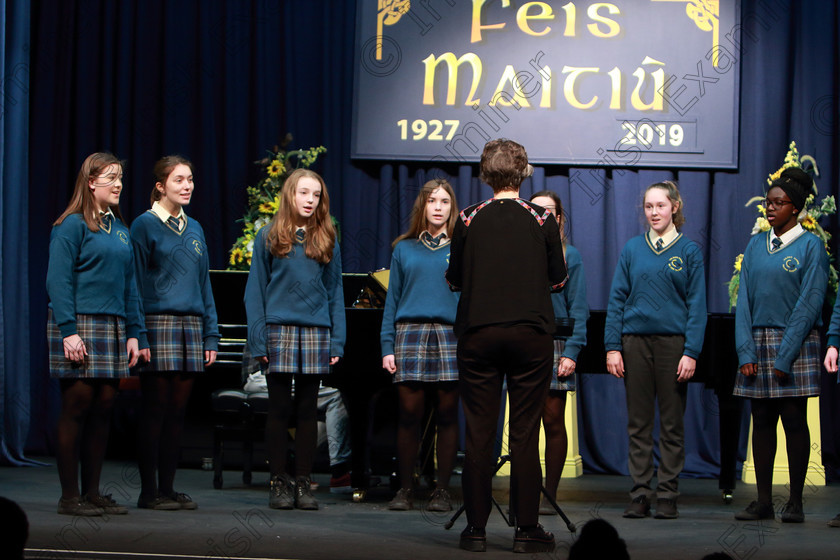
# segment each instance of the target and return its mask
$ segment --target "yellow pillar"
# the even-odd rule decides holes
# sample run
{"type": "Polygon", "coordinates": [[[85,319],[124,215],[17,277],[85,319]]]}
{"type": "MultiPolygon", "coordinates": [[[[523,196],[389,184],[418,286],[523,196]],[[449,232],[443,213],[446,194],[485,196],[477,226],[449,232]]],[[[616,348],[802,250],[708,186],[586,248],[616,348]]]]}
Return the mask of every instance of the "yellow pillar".
{"type": "MultiPolygon", "coordinates": [[[[563,471],[562,478],[576,478],[582,476],[582,460],[579,449],[576,391],[568,391],[565,410],[565,425],[567,432],[568,443],[567,454],[563,471]]],[[[509,401],[505,408],[505,416],[502,447],[504,455],[508,451],[509,401]]],[[[541,425],[540,432],[540,454],[541,468],[545,473],[545,433],[541,425]]],[[[507,463],[496,473],[501,476],[510,476],[510,463],[507,463]]]]}
{"type": "MultiPolygon", "coordinates": [[[[819,397],[810,397],[807,403],[807,417],[811,442],[811,449],[808,469],[806,475],[806,486],[826,486],[825,470],[822,464],[820,447],[821,437],[819,413],[819,397]]],[[[777,449],[773,469],[773,484],[780,485],[785,485],[789,484],[788,460],[786,450],[786,438],[782,424],[779,422],[777,428],[777,449]]],[[[749,439],[746,459],[743,465],[742,482],[749,484],[756,484],[755,468],[752,450],[752,420],[750,424],[749,439]]]]}

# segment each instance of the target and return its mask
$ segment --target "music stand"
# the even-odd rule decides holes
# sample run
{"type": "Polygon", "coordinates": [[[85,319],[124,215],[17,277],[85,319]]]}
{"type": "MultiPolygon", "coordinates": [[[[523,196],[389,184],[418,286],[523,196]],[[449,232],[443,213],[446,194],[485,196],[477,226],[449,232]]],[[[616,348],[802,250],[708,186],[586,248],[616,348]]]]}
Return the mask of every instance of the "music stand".
{"type": "MultiPolygon", "coordinates": [[[[576,533],[576,526],[568,518],[556,502],[553,496],[550,495],[545,488],[541,484],[541,492],[548,500],[557,513],[564,521],[568,529],[572,533],[576,533]]],[[[513,527],[515,523],[512,512],[509,516],[504,512],[499,504],[491,494],[491,502],[509,527],[513,527]]],[[[465,510],[465,504],[463,504],[443,527],[447,530],[451,529],[458,518],[465,510]]],[[[510,459],[510,455],[504,455],[499,458],[494,471],[494,476],[510,459]]]]}
{"type": "MultiPolygon", "coordinates": [[[[556,318],[554,339],[564,340],[568,338],[573,334],[575,321],[574,318],[567,317],[565,318],[556,318]]],[[[572,533],[576,533],[576,527],[565,514],[556,502],[555,498],[549,494],[543,485],[541,485],[541,493],[564,521],[568,530],[572,533]]],[[[491,494],[491,502],[510,528],[516,524],[512,514],[509,516],[505,514],[501,507],[491,494]]],[[[465,504],[463,504],[443,527],[447,530],[451,529],[458,517],[462,514],[465,509],[465,504]]],[[[495,467],[494,475],[510,460],[510,456],[506,454],[499,458],[495,467]]]]}

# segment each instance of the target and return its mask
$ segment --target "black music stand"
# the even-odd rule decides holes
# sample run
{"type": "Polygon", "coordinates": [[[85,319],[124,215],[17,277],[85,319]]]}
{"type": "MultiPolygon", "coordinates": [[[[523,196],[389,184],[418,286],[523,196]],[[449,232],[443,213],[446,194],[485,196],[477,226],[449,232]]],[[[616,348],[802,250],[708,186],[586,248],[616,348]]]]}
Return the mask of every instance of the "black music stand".
{"type": "MultiPolygon", "coordinates": [[[[542,485],[541,492],[558,514],[564,521],[568,529],[572,533],[576,533],[576,526],[568,518],[556,502],[553,496],[552,497],[542,485]]],[[[491,496],[491,502],[509,527],[513,527],[515,523],[512,512],[509,516],[503,511],[499,503],[491,496]]],[[[443,527],[447,530],[451,529],[458,518],[465,511],[465,504],[463,504],[443,527]]],[[[499,458],[494,471],[495,475],[510,459],[510,455],[504,455],[499,458]]]]}
{"type": "MultiPolygon", "coordinates": [[[[555,328],[554,339],[563,340],[568,338],[573,334],[575,322],[574,318],[567,317],[565,318],[555,318],[555,328]]],[[[576,533],[576,527],[565,514],[556,502],[554,497],[549,494],[544,486],[540,485],[542,494],[557,513],[564,521],[568,530],[572,533],[576,533]]],[[[512,513],[509,517],[504,511],[491,494],[491,501],[506,523],[509,527],[513,527],[515,523],[512,513]]],[[[466,507],[463,504],[443,527],[447,530],[451,529],[458,517],[462,514],[466,507]]],[[[510,456],[506,454],[501,456],[498,460],[494,471],[494,475],[510,460],[510,456]]]]}

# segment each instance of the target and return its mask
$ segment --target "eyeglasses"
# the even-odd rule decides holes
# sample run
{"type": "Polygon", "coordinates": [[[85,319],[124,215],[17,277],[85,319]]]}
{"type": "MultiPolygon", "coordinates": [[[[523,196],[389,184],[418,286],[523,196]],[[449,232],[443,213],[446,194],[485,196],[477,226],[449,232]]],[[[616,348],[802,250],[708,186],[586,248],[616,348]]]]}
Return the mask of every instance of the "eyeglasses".
{"type": "Polygon", "coordinates": [[[782,209],[785,205],[792,204],[792,201],[786,200],[778,199],[774,201],[768,198],[764,199],[765,207],[766,208],[782,209]]]}

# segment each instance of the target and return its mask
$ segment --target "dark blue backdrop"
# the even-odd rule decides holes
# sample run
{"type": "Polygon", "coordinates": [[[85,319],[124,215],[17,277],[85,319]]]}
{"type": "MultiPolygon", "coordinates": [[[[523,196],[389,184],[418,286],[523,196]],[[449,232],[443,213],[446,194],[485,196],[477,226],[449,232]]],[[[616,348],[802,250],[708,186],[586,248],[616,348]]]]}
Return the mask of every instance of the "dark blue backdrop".
{"type": "MultiPolygon", "coordinates": [[[[18,121],[10,120],[7,95],[3,123],[3,309],[0,338],[3,342],[4,462],[21,455],[26,423],[30,421],[27,448],[33,452],[47,452],[57,407],[53,384],[48,381],[44,341],[46,257],[50,225],[67,203],[79,164],[90,151],[109,150],[128,161],[121,210],[130,220],[148,207],[152,163],[163,154],[179,152],[196,163],[197,191],[189,213],[204,224],[213,267],[223,267],[245,203],[245,186],[257,179],[259,171],[252,163],[289,130],[295,137],[294,147],[325,145],[330,152],[315,166],[326,177],[334,213],[342,224],[345,271],[366,271],[389,265],[390,242],[405,225],[416,191],[433,172],[451,175],[462,207],[491,195],[488,188],[479,184],[475,167],[444,164],[440,170],[412,164],[349,161],[355,2],[156,0],[30,2],[19,0],[4,4],[4,61],[19,55],[27,62],[30,110],[17,103],[18,121]],[[9,407],[10,398],[25,402],[26,406],[9,407]],[[28,217],[28,238],[19,219],[28,217]]],[[[756,212],[743,203],[762,192],[767,174],[779,167],[791,139],[821,164],[820,192],[838,193],[838,53],[840,9],[833,3],[808,4],[779,0],[744,0],[743,17],[740,167],[737,172],[541,167],[523,187],[524,195],[546,187],[559,192],[569,215],[571,240],[583,254],[591,308],[604,309],[614,264],[625,241],[643,230],[638,197],[647,184],[670,176],[681,183],[688,221],[683,231],[705,249],[709,311],[727,310],[726,286],[734,258],[746,244],[756,212]]],[[[623,408],[623,385],[611,378],[599,376],[580,391],[591,446],[584,458],[592,469],[621,473],[626,460],[620,450],[626,437],[612,411],[623,408]]],[[[715,471],[716,418],[693,403],[690,415],[702,452],[695,454],[701,475],[715,471]]],[[[837,387],[827,375],[822,400],[824,461],[837,468],[837,387]]],[[[825,226],[837,231],[837,219],[825,226]]],[[[700,391],[693,402],[707,399],[700,391]]]]}

